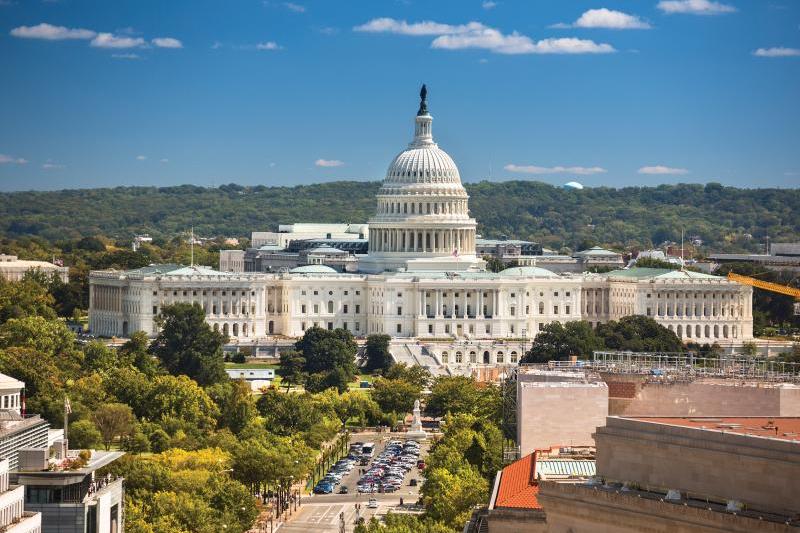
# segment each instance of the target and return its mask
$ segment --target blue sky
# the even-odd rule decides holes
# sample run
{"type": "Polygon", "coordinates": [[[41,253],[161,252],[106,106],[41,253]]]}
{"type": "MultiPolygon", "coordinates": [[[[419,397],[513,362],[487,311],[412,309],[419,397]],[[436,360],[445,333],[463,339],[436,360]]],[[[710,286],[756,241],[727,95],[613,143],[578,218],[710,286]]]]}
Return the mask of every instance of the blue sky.
{"type": "Polygon", "coordinates": [[[481,0],[425,1],[158,1],[0,0],[0,190],[47,189],[129,185],[303,184],[341,179],[381,179],[392,157],[411,139],[420,83],[427,82],[435,139],[457,161],[464,181],[519,179],[615,186],[714,181],[741,186],[800,186],[800,2],[794,0],[485,1],[481,0]]]}

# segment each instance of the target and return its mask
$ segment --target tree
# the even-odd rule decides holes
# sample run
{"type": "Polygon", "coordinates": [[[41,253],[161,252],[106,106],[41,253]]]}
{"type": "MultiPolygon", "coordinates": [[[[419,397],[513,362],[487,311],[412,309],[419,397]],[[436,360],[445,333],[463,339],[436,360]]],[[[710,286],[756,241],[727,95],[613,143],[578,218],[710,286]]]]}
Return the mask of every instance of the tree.
{"type": "Polygon", "coordinates": [[[76,421],[70,424],[68,435],[70,445],[74,449],[95,449],[102,441],[102,436],[100,432],[92,421],[84,419],[76,421]]]}
{"type": "Polygon", "coordinates": [[[228,428],[235,434],[239,433],[257,413],[250,385],[244,380],[239,379],[220,383],[208,388],[207,392],[217,405],[220,413],[218,424],[219,428],[228,428]]]}
{"type": "Polygon", "coordinates": [[[292,386],[297,386],[303,383],[305,376],[304,370],[306,361],[300,352],[293,350],[286,350],[281,353],[279,362],[280,368],[280,374],[282,379],[282,383],[286,385],[287,393],[292,386]]]}
{"type": "Polygon", "coordinates": [[[502,260],[497,257],[491,256],[486,256],[483,258],[486,262],[486,268],[489,272],[493,272],[495,273],[500,272],[506,268],[505,264],[502,260]]]}
{"type": "Polygon", "coordinates": [[[373,383],[372,397],[384,412],[392,412],[400,414],[411,412],[415,401],[420,398],[421,388],[417,385],[402,379],[393,379],[379,378],[373,383]]]}
{"type": "Polygon", "coordinates": [[[101,405],[97,410],[92,413],[92,420],[99,431],[107,451],[115,439],[129,434],[134,428],[135,418],[130,407],[124,404],[115,403],[101,405]]]}
{"type": "Polygon", "coordinates": [[[425,412],[433,417],[440,417],[450,413],[469,413],[474,409],[481,395],[474,378],[463,376],[440,376],[435,379],[429,396],[426,402],[425,412]]]}
{"type": "Polygon", "coordinates": [[[21,281],[9,281],[0,277],[0,325],[12,318],[21,318],[29,316],[40,316],[46,319],[54,319],[56,314],[53,308],[55,301],[49,292],[42,273],[28,271],[21,281]]]}
{"type": "Polygon", "coordinates": [[[529,351],[521,361],[525,363],[545,363],[551,360],[564,360],[571,356],[576,356],[580,358],[588,358],[594,350],[602,350],[604,346],[603,340],[597,336],[594,330],[587,321],[572,321],[565,324],[556,321],[545,325],[541,331],[537,334],[529,351]]]}
{"type": "Polygon", "coordinates": [[[205,391],[197,383],[186,376],[177,376],[166,375],[156,377],[142,404],[143,409],[149,418],[162,421],[172,419],[179,420],[199,429],[209,429],[215,427],[219,412],[217,406],[205,391]]]}
{"type": "Polygon", "coordinates": [[[468,464],[464,464],[453,472],[443,468],[430,467],[426,468],[426,479],[421,491],[427,515],[434,520],[442,522],[454,530],[459,530],[468,520],[475,505],[487,502],[488,495],[488,481],[478,473],[476,468],[468,464]]]}
{"type": "Polygon", "coordinates": [[[404,363],[394,363],[384,374],[385,379],[401,379],[410,383],[422,390],[428,387],[431,381],[432,377],[431,373],[424,367],[417,365],[408,366],[404,363]]]}
{"type": "Polygon", "coordinates": [[[128,363],[148,376],[154,376],[159,370],[159,361],[148,351],[149,341],[147,333],[143,331],[135,331],[130,337],[118,350],[118,355],[127,365],[128,363]]]}
{"type": "Polygon", "coordinates": [[[612,321],[598,326],[597,335],[603,338],[607,349],[640,352],[680,352],[683,346],[681,341],[674,332],[660,325],[652,318],[639,315],[625,316],[618,321],[612,321]]]}
{"type": "Polygon", "coordinates": [[[301,352],[306,360],[305,370],[310,373],[323,373],[338,369],[343,370],[352,377],[356,374],[355,361],[355,355],[357,351],[357,346],[351,332],[343,329],[328,330],[317,327],[307,329],[304,335],[295,345],[297,350],[301,352]]]}
{"type": "Polygon", "coordinates": [[[93,341],[84,346],[84,364],[87,369],[94,370],[106,370],[114,367],[118,364],[117,352],[110,348],[100,341],[93,341]]]}
{"type": "Polygon", "coordinates": [[[390,335],[380,334],[372,334],[367,337],[365,348],[366,361],[365,370],[370,371],[378,371],[383,372],[389,369],[392,365],[393,359],[389,350],[389,346],[391,339],[390,335]]]}
{"type": "Polygon", "coordinates": [[[210,385],[226,379],[222,349],[225,339],[224,335],[211,329],[206,322],[203,309],[198,304],[179,303],[163,308],[161,317],[162,329],[150,347],[150,352],[162,362],[169,372],[175,375],[185,374],[202,385],[210,385]]]}

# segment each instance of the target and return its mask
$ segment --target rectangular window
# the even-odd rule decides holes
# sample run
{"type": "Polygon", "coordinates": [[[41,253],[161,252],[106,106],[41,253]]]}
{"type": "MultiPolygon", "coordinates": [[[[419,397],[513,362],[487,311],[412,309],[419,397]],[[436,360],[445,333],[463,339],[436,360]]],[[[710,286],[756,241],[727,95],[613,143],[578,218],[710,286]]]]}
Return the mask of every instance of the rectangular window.
{"type": "Polygon", "coordinates": [[[334,328],[333,322],[328,322],[327,325],[327,329],[329,330],[333,330],[334,328]]]}
{"type": "Polygon", "coordinates": [[[301,313],[305,314],[306,312],[306,305],[304,304],[302,305],[301,306],[301,313]]]}
{"type": "Polygon", "coordinates": [[[396,331],[397,333],[401,333],[402,331],[402,326],[401,324],[397,324],[396,327],[396,331]]]}
{"type": "Polygon", "coordinates": [[[315,295],[318,295],[318,291],[314,290],[316,291],[313,291],[314,296],[315,295]]]}
{"type": "Polygon", "coordinates": [[[570,297],[570,293],[571,294],[568,290],[566,293],[566,297],[570,297]]]}
{"type": "Polygon", "coordinates": [[[558,297],[559,295],[560,294],[556,291],[555,293],[554,291],[554,297],[558,297]]]}
{"type": "Polygon", "coordinates": [[[356,314],[360,313],[360,306],[361,305],[357,304],[355,306],[355,312],[356,314]]]}
{"type": "Polygon", "coordinates": [[[347,322],[343,322],[343,326],[342,326],[344,330],[348,330],[348,324],[347,322]]]}
{"type": "Polygon", "coordinates": [[[559,309],[558,305],[554,305],[553,309],[554,311],[552,312],[556,315],[559,314],[559,309]]]}
{"type": "Polygon", "coordinates": [[[433,324],[428,324],[428,333],[431,334],[433,333],[433,324]]]}
{"type": "Polygon", "coordinates": [[[445,333],[448,334],[450,333],[450,326],[449,324],[445,324],[445,333]]]}
{"type": "Polygon", "coordinates": [[[355,326],[354,328],[356,332],[360,331],[360,322],[355,322],[355,326]]]}
{"type": "Polygon", "coordinates": [[[540,331],[544,330],[543,329],[544,324],[542,323],[538,323],[538,330],[540,331]]]}
{"type": "Polygon", "coordinates": [[[565,314],[569,315],[570,313],[570,307],[571,306],[567,305],[565,307],[565,314]]]}
{"type": "Polygon", "coordinates": [[[305,331],[306,327],[306,323],[305,322],[301,322],[301,330],[304,331],[305,331]]]}
{"type": "Polygon", "coordinates": [[[513,324],[511,325],[510,326],[510,333],[513,334],[515,333],[515,329],[513,324]]]}
{"type": "Polygon", "coordinates": [[[158,313],[158,308],[157,306],[153,306],[152,309],[152,313],[153,315],[157,315],[158,313]]]}
{"type": "Polygon", "coordinates": [[[301,295],[305,296],[306,295],[306,291],[304,290],[302,290],[301,293],[301,295]]]}
{"type": "Polygon", "coordinates": [[[346,314],[348,313],[348,306],[347,304],[343,304],[343,313],[346,314]]]}
{"type": "Polygon", "coordinates": [[[397,315],[402,315],[402,308],[403,307],[399,306],[397,308],[397,315]]]}
{"type": "Polygon", "coordinates": [[[356,290],[358,291],[355,291],[356,296],[357,295],[360,295],[360,291],[356,290]]]}
{"type": "Polygon", "coordinates": [[[491,332],[491,327],[488,323],[485,327],[485,332],[486,334],[490,334],[491,332]]]}
{"type": "Polygon", "coordinates": [[[314,304],[313,309],[314,314],[318,314],[319,312],[319,306],[318,304],[314,304]]]}
{"type": "Polygon", "coordinates": [[[346,289],[344,292],[344,295],[348,295],[349,293],[346,289]]]}

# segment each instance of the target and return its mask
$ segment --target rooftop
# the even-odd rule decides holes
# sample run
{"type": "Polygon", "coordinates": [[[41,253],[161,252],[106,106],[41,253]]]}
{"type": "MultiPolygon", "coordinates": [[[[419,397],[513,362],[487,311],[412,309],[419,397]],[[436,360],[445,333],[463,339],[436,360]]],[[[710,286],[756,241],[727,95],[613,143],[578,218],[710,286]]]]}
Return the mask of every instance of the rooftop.
{"type": "Polygon", "coordinates": [[[800,443],[800,417],[627,417],[639,421],[713,431],[774,439],[800,443]]]}
{"type": "Polygon", "coordinates": [[[567,481],[583,480],[596,475],[594,448],[557,448],[537,450],[508,465],[498,473],[500,479],[496,483],[495,494],[491,508],[510,508],[538,510],[542,508],[538,501],[539,481],[548,479],[567,481]]]}
{"type": "Polygon", "coordinates": [[[718,276],[692,271],[676,270],[666,268],[632,267],[632,268],[616,270],[608,273],[609,278],[658,279],[716,279],[718,280],[725,279],[718,276]]]}

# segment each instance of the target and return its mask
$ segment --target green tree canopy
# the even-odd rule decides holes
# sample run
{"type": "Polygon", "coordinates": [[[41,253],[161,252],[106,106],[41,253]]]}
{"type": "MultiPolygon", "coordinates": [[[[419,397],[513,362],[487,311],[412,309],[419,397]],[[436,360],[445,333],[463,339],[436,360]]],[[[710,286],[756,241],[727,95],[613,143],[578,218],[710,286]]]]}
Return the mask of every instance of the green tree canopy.
{"type": "Polygon", "coordinates": [[[160,333],[150,346],[150,352],[158,358],[169,372],[176,375],[185,374],[202,385],[210,385],[226,379],[222,349],[225,338],[222,334],[211,329],[205,321],[205,315],[203,310],[198,304],[178,303],[163,308],[161,316],[162,326],[160,333]]]}
{"type": "Polygon", "coordinates": [[[528,363],[543,363],[553,360],[564,360],[571,356],[576,356],[580,358],[587,358],[596,350],[604,349],[603,339],[599,337],[589,323],[585,321],[571,321],[564,324],[557,321],[546,324],[537,334],[531,348],[521,361],[528,363]]]}
{"type": "Polygon", "coordinates": [[[389,346],[391,339],[390,335],[380,334],[372,334],[367,337],[365,348],[365,353],[366,361],[365,370],[372,372],[377,371],[383,372],[391,367],[393,360],[389,350],[389,346]]]}

